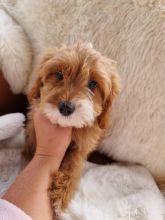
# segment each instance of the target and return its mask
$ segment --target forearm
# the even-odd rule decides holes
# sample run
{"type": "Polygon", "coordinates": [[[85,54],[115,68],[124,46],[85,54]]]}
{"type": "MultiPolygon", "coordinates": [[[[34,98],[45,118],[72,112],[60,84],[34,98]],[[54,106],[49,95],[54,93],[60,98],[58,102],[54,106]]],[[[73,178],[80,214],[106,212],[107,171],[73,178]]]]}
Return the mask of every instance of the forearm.
{"type": "Polygon", "coordinates": [[[37,155],[32,160],[22,172],[15,182],[3,197],[3,199],[5,199],[14,204],[21,209],[35,220],[35,219],[46,220],[44,219],[50,220],[48,219],[52,220],[52,213],[48,195],[47,191],[49,187],[51,174],[54,171],[58,169],[59,165],[53,157],[51,158],[44,157],[37,155]],[[41,210],[45,210],[42,213],[41,210]]]}

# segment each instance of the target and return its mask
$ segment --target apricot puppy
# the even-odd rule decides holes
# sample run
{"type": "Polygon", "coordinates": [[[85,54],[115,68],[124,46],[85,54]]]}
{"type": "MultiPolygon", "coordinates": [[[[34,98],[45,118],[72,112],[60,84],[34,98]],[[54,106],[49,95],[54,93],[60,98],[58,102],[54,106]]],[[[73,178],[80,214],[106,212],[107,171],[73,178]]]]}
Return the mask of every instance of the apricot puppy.
{"type": "Polygon", "coordinates": [[[27,145],[25,146],[24,153],[29,159],[32,158],[35,152],[35,136],[33,123],[32,119],[33,109],[37,104],[53,124],[58,124],[61,126],[69,126],[73,127],[72,132],[72,141],[68,149],[61,165],[60,169],[52,174],[52,183],[49,190],[50,198],[54,213],[59,214],[61,210],[66,208],[75,191],[78,184],[83,163],[89,153],[95,149],[103,135],[105,130],[109,125],[109,118],[112,102],[119,92],[119,79],[113,62],[92,48],[90,44],[78,43],[70,47],[54,48],[47,51],[38,67],[37,73],[37,78],[32,89],[28,95],[31,107],[31,111],[29,113],[29,118],[26,131],[27,135],[27,145]]]}

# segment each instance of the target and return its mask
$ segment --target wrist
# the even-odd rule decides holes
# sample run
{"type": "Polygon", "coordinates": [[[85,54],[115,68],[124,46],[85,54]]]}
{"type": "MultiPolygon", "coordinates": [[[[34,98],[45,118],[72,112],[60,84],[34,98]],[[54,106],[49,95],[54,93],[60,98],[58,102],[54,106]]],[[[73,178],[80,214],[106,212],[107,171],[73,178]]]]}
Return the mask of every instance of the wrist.
{"type": "Polygon", "coordinates": [[[47,167],[48,171],[53,172],[59,169],[61,163],[61,159],[53,155],[42,153],[36,152],[32,160],[35,163],[41,165],[45,165],[43,166],[47,167]]]}

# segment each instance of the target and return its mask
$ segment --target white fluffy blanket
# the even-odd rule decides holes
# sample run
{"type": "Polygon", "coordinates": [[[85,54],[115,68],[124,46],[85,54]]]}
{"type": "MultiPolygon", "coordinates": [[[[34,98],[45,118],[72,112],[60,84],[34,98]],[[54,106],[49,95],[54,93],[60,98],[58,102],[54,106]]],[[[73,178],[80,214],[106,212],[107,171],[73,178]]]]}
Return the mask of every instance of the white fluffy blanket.
{"type": "MultiPolygon", "coordinates": [[[[65,213],[62,214],[62,219],[67,220],[123,220],[163,220],[164,210],[165,212],[165,206],[163,198],[158,189],[152,177],[146,169],[140,166],[136,165],[117,164],[104,166],[100,166],[86,162],[86,164],[82,176],[79,188],[65,213]]],[[[2,195],[14,180],[20,171],[23,165],[20,155],[21,146],[24,141],[24,135],[22,126],[24,119],[23,115],[19,114],[12,114],[0,117],[0,185],[0,194],[2,195]]]]}

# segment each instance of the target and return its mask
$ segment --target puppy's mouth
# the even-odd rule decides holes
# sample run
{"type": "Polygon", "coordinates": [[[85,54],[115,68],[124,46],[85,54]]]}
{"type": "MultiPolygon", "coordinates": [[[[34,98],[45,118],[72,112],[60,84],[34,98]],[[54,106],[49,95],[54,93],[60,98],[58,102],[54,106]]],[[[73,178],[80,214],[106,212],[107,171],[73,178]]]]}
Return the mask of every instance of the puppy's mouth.
{"type": "Polygon", "coordinates": [[[92,126],[94,122],[95,116],[94,118],[94,113],[93,104],[88,100],[84,99],[80,99],[78,100],[70,102],[68,101],[63,101],[59,102],[57,106],[56,106],[52,104],[48,103],[45,105],[43,110],[45,114],[53,124],[57,124],[63,127],[70,127],[81,128],[87,126],[92,126]]]}

